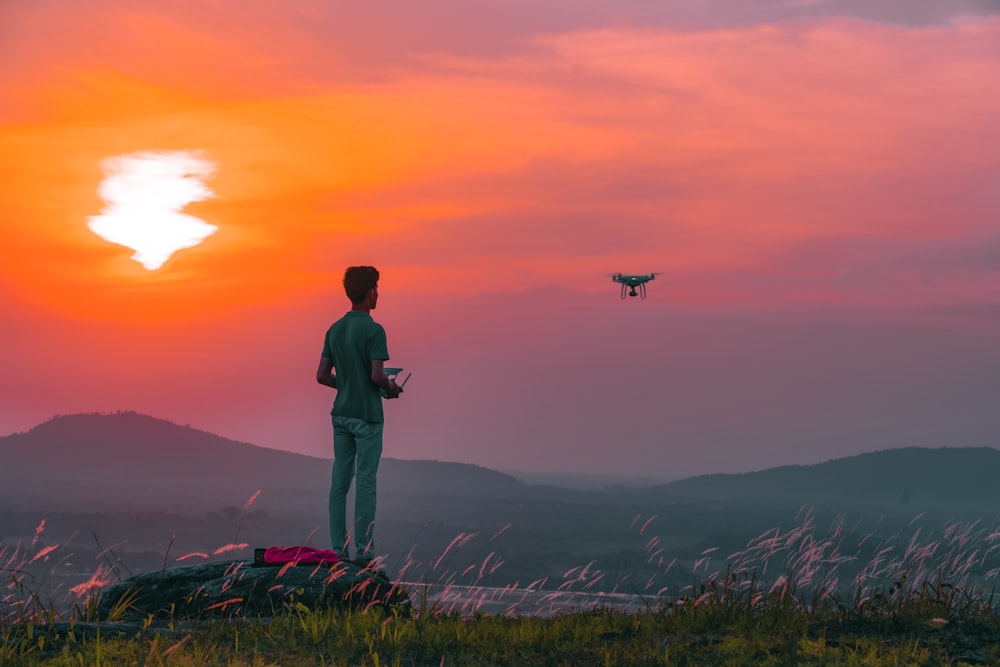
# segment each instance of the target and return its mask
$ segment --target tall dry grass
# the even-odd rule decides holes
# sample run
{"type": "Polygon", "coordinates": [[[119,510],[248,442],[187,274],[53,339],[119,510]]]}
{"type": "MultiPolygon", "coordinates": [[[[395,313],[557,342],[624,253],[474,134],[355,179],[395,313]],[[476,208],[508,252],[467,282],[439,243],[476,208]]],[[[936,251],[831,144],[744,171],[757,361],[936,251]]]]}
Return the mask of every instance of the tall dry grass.
{"type": "MultiPolygon", "coordinates": [[[[767,529],[730,554],[714,546],[689,554],[667,551],[664,536],[656,534],[656,515],[634,517],[624,539],[636,545],[634,562],[607,567],[595,559],[525,581],[517,580],[498,586],[494,583],[504,572],[503,536],[511,524],[489,534],[461,531],[433,558],[422,562],[409,553],[400,560],[389,578],[409,593],[417,614],[473,616],[479,614],[514,616],[547,616],[609,608],[625,611],[654,611],[678,606],[733,605],[752,611],[779,604],[804,611],[829,605],[863,614],[891,610],[920,601],[944,615],[993,606],[1000,564],[1000,528],[983,520],[935,523],[920,515],[893,532],[879,525],[866,528],[842,515],[820,528],[811,508],[802,508],[793,527],[767,529]],[[467,549],[487,555],[471,560],[465,556],[467,549]]],[[[100,591],[132,574],[117,552],[117,545],[99,547],[96,563],[85,569],[67,545],[43,545],[44,520],[32,540],[8,544],[0,542],[0,627],[26,623],[45,623],[92,618],[100,591]]],[[[238,530],[234,540],[211,553],[190,553],[164,559],[164,566],[200,561],[250,559],[249,546],[238,542],[238,530]]]]}

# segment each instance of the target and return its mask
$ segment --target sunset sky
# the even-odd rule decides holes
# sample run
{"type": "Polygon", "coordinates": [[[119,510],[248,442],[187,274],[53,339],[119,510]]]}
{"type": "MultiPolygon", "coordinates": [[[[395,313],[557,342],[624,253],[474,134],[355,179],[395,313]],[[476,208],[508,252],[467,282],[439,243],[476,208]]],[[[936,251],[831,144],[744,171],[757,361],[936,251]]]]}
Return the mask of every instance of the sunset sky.
{"type": "MultiPolygon", "coordinates": [[[[327,326],[350,307],[340,284],[345,266],[372,263],[383,272],[375,319],[386,326],[391,362],[414,373],[401,400],[386,404],[385,457],[471,462],[497,469],[624,474],[663,478],[812,462],[901,446],[1000,446],[1000,2],[993,0],[593,0],[351,3],[321,0],[97,0],[86,2],[0,2],[0,395],[0,434],[24,431],[56,414],[134,410],[255,444],[332,458],[331,391],[313,380],[327,326]],[[100,237],[89,223],[115,215],[142,225],[151,199],[114,200],[106,179],[134,156],[186,156],[204,168],[164,207],[164,225],[195,225],[203,236],[152,270],[131,258],[133,250],[100,237]],[[646,299],[621,299],[610,273],[655,273],[646,299]]],[[[123,197],[143,188],[124,178],[123,197]]]]}

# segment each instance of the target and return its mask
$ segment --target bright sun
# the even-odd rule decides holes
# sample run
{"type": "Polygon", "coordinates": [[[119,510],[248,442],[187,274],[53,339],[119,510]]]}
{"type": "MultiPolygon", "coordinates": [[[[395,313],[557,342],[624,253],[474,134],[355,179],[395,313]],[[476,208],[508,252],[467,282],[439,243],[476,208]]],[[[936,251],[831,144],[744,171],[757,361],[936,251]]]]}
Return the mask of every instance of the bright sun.
{"type": "Polygon", "coordinates": [[[113,243],[128,247],[136,251],[131,257],[149,271],[158,269],[178,250],[198,245],[219,228],[196,217],[180,212],[187,204],[213,197],[214,193],[201,181],[215,172],[215,165],[196,152],[175,151],[171,152],[140,152],[106,158],[99,163],[106,175],[98,191],[107,204],[99,215],[89,217],[88,227],[96,234],[113,243]]]}

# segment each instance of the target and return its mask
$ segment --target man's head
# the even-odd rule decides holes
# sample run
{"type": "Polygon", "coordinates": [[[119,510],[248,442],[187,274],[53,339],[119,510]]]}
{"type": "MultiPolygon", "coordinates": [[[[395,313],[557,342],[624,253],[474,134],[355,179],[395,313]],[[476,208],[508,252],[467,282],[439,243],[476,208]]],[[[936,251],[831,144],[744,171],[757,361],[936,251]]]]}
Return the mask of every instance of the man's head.
{"type": "Polygon", "coordinates": [[[379,271],[373,266],[351,266],[345,272],[343,282],[346,294],[354,305],[362,304],[371,295],[372,299],[369,307],[374,308],[377,297],[377,285],[379,278],[379,271]]]}

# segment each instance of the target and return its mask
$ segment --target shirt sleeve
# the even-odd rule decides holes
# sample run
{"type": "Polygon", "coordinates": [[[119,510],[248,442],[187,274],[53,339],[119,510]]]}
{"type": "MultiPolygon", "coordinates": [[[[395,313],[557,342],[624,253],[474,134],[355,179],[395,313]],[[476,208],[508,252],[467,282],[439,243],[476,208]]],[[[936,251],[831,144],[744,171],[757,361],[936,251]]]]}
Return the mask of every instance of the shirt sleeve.
{"type": "Polygon", "coordinates": [[[384,328],[379,324],[373,331],[372,335],[369,339],[369,359],[373,361],[378,360],[386,360],[390,359],[387,348],[387,340],[384,328]]]}
{"type": "Polygon", "coordinates": [[[324,337],[323,347],[321,357],[330,359],[334,361],[334,355],[330,343],[330,337],[328,332],[324,337]]]}

